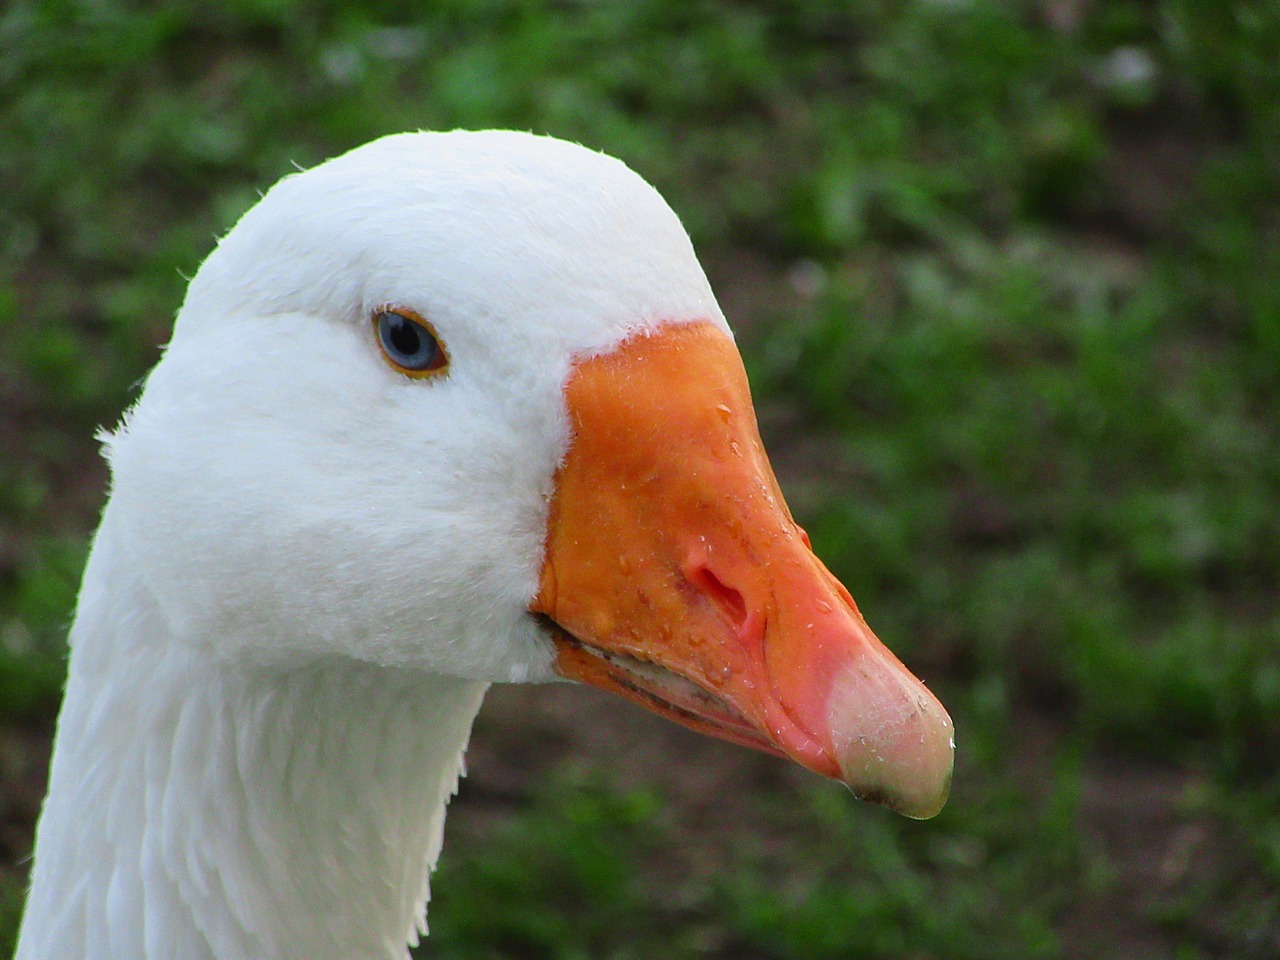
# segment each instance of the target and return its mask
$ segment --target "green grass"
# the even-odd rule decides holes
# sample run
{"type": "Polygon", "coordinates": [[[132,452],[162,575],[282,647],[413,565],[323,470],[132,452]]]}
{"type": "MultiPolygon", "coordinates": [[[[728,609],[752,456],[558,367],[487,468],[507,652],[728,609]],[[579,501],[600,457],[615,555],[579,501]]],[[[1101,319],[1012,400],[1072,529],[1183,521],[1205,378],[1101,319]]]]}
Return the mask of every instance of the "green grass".
{"type": "Polygon", "coordinates": [[[688,843],[687,826],[664,814],[664,798],[652,790],[614,787],[608,777],[571,770],[538,790],[530,806],[482,839],[465,835],[459,855],[446,858],[433,883],[430,937],[418,955],[436,957],[640,958],[655,954],[675,958],[760,956],[785,960],[922,955],[983,960],[1060,956],[1060,940],[1051,923],[1078,889],[1095,895],[1106,887],[1105,866],[1078,847],[1073,784],[1079,780],[1079,760],[1066,756],[1048,773],[1056,790],[1046,803],[983,769],[967,765],[970,776],[988,778],[986,785],[961,791],[962,801],[929,824],[914,823],[861,805],[841,789],[817,786],[800,794],[733,797],[746,830],[730,840],[723,867],[711,871],[700,861],[707,851],[688,843]]]}
{"type": "MultiPolygon", "coordinates": [[[[540,9],[503,0],[450,0],[409,14],[398,4],[269,0],[152,6],[11,1],[0,18],[0,530],[0,711],[8,724],[49,723],[56,702],[65,629],[104,480],[90,435],[119,414],[162,343],[188,277],[219,234],[277,177],[387,131],[499,124],[556,133],[620,155],[659,187],[683,217],[722,290],[752,280],[762,293],[736,317],[766,433],[797,511],[880,635],[939,690],[956,718],[961,761],[951,806],[928,825],[892,820],[829,791],[741,798],[753,810],[720,875],[707,879],[654,795],[565,779],[504,821],[495,837],[447,847],[430,942],[437,956],[990,957],[1154,956],[1260,958],[1280,953],[1280,664],[1280,429],[1280,16],[1266,0],[1220,4],[1165,0],[1084,5],[1020,2],[563,3],[540,9]],[[1166,872],[1144,873],[1142,850],[1119,843],[1104,800],[1117,770],[1136,792],[1127,813],[1166,872]],[[1142,783],[1163,782],[1161,809],[1143,808],[1142,783]]],[[[20,870],[4,867],[0,943],[11,937],[20,870]]]]}
{"type": "Polygon", "coordinates": [[[602,779],[568,773],[540,791],[526,814],[504,825],[482,844],[469,844],[465,854],[445,861],[435,877],[429,938],[419,954],[438,958],[538,956],[589,959],[645,956],[642,945],[667,937],[664,920],[647,891],[639,865],[657,854],[664,836],[657,822],[660,799],[650,791],[613,789],[602,779]]]}

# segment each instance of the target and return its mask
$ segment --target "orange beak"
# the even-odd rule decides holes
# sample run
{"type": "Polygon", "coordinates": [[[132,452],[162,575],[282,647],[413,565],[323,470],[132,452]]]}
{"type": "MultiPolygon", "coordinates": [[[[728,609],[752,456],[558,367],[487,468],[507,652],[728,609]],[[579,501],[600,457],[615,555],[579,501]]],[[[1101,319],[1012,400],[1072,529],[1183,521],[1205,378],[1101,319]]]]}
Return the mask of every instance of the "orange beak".
{"type": "Polygon", "coordinates": [[[946,801],[952,772],[953,727],[944,707],[871,633],[849,594],[811,551],[807,537],[790,516],[761,444],[743,366],[731,338],[708,322],[696,322],[629,339],[611,352],[578,361],[565,388],[573,440],[556,480],[540,589],[530,609],[543,617],[554,639],[558,672],[626,697],[693,729],[792,759],[823,775],[843,780],[858,795],[919,819],[935,815],[946,801]]]}

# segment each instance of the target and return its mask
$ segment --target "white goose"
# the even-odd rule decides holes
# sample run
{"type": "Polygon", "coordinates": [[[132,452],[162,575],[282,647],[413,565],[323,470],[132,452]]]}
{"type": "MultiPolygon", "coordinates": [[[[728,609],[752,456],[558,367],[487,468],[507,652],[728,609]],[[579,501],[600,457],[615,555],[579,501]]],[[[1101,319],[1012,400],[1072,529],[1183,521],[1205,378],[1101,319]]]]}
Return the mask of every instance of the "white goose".
{"type": "Polygon", "coordinates": [[[182,960],[403,958],[425,927],[427,888],[467,738],[487,683],[571,678],[599,684],[693,728],[792,758],[910,816],[931,816],[945,801],[953,753],[950,721],[940,704],[870,633],[847,593],[816,559],[786,510],[759,442],[744,374],[725,322],[679,221],[655,191],[617,160],[565,142],[515,132],[389,136],[281,182],[220,242],[191,284],[170,344],[122,426],[104,439],[113,485],[78,597],[69,674],[18,953],[20,960],[182,960]]]}

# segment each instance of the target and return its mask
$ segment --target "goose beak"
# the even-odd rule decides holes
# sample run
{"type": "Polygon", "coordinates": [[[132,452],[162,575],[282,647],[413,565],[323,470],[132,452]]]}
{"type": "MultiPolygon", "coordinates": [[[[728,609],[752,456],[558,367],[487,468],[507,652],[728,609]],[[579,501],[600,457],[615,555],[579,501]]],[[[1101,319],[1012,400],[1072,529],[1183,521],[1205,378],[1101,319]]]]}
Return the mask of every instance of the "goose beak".
{"type": "Polygon", "coordinates": [[[812,552],[807,537],[792,519],[763,450],[740,357],[729,336],[708,322],[696,322],[629,339],[612,351],[577,361],[565,389],[573,434],[569,451],[557,475],[539,593],[531,606],[552,635],[560,674],[612,691],[693,729],[792,759],[817,772],[844,781],[855,794],[915,818],[933,817],[945,803],[953,768],[953,727],[943,706],[871,632],[847,591],[812,552]]]}

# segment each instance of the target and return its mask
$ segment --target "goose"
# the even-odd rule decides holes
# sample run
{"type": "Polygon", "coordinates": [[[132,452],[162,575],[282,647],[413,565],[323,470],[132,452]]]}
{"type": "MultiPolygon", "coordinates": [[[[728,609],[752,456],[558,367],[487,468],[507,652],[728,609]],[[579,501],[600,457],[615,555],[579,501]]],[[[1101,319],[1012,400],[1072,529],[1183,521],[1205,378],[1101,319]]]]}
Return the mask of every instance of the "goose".
{"type": "Polygon", "coordinates": [[[913,818],[935,815],[948,795],[954,746],[951,721],[936,697],[881,644],[791,517],[762,448],[740,355],[683,226],[656,191],[620,161],[576,144],[523,132],[456,132],[388,135],[277,183],[220,241],[192,279],[161,358],[117,428],[100,436],[112,479],[70,627],[68,674],[17,953],[19,960],[196,960],[404,958],[425,932],[429,881],[473,720],[488,684],[566,680],[590,683],[701,732],[787,758],[913,818]]]}

